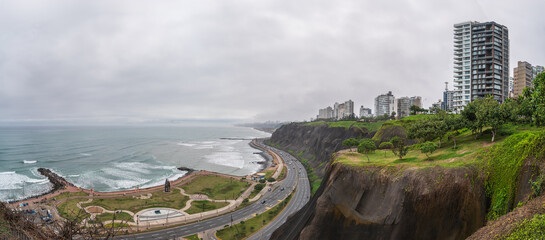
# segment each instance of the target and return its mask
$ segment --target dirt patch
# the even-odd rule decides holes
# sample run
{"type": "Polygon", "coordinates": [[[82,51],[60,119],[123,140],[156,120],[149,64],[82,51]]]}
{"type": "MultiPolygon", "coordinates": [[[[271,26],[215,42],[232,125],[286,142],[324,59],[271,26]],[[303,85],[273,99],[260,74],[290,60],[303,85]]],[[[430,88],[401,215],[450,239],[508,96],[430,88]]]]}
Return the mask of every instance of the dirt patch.
{"type": "Polygon", "coordinates": [[[513,231],[516,226],[526,219],[531,219],[534,215],[539,214],[544,214],[545,212],[544,203],[545,205],[545,196],[542,195],[530,201],[525,205],[516,209],[509,213],[499,218],[494,221],[490,222],[484,227],[481,228],[467,239],[473,240],[488,239],[495,239],[500,237],[509,235],[513,231]]]}
{"type": "Polygon", "coordinates": [[[88,208],[87,207],[86,211],[92,214],[99,214],[103,213],[103,209],[99,207],[93,206],[88,208]]]}

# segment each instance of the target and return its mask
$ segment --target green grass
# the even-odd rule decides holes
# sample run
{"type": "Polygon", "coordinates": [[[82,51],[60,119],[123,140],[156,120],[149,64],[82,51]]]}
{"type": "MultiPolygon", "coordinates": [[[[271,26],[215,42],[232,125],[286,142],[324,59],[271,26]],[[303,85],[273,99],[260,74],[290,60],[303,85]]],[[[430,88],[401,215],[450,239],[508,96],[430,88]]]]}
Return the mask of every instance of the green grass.
{"type": "Polygon", "coordinates": [[[190,198],[181,194],[179,189],[172,189],[172,191],[168,193],[162,192],[158,192],[152,193],[152,197],[148,199],[137,199],[132,197],[126,196],[115,198],[95,198],[91,203],[82,204],[83,207],[92,206],[100,206],[108,210],[114,211],[115,210],[128,210],[134,213],[144,209],[156,207],[163,207],[177,209],[182,209],[190,198]]]}
{"type": "Polygon", "coordinates": [[[255,197],[261,190],[254,189],[250,194],[248,197],[248,199],[251,199],[255,197]]]}
{"type": "Polygon", "coordinates": [[[194,201],[191,203],[191,207],[185,211],[186,213],[191,214],[199,213],[217,209],[227,206],[230,203],[226,202],[211,202],[206,200],[203,200],[199,201],[194,201]]]}
{"type": "Polygon", "coordinates": [[[286,177],[286,173],[287,165],[284,165],[280,174],[277,180],[277,181],[281,181],[282,180],[286,177]]]}
{"type": "Polygon", "coordinates": [[[77,207],[77,203],[80,202],[88,200],[86,199],[71,199],[65,201],[57,206],[57,209],[60,215],[61,216],[66,219],[74,221],[79,222],[86,218],[90,216],[90,214],[85,211],[84,210],[77,207]]]}
{"type": "MultiPolygon", "coordinates": [[[[401,160],[389,150],[377,150],[373,153],[369,153],[369,164],[366,156],[355,152],[340,154],[334,161],[353,166],[387,166],[410,167],[428,167],[437,166],[452,167],[463,166],[475,163],[477,160],[477,156],[483,149],[487,149],[491,143],[489,133],[482,134],[479,138],[475,139],[471,132],[465,132],[457,137],[457,148],[453,149],[454,145],[453,141],[443,142],[442,146],[431,155],[429,160],[425,154],[421,153],[417,145],[412,146],[408,154],[401,160]]],[[[506,138],[499,136],[495,143],[503,141],[506,138]]]]}
{"type": "Polygon", "coordinates": [[[545,131],[527,131],[514,134],[501,143],[495,145],[488,151],[481,153],[480,157],[484,162],[483,170],[487,176],[486,187],[486,193],[491,199],[491,208],[488,214],[488,219],[494,219],[510,211],[514,204],[514,199],[517,189],[517,179],[520,170],[525,160],[540,160],[545,158],[545,131]]]}
{"type": "Polygon", "coordinates": [[[247,237],[256,232],[265,225],[272,221],[283,209],[288,203],[292,195],[290,195],[281,203],[270,209],[262,214],[256,216],[243,222],[218,230],[216,234],[219,239],[225,240],[238,239],[242,239],[247,237]],[[263,223],[261,222],[263,219],[263,223]]]}
{"type": "Polygon", "coordinates": [[[206,194],[209,198],[219,200],[230,199],[234,199],[241,195],[241,194],[248,186],[247,182],[236,180],[231,179],[218,176],[200,176],[195,179],[186,185],[182,187],[188,194],[206,194]]]}
{"type": "Polygon", "coordinates": [[[265,174],[265,180],[267,180],[273,175],[274,171],[272,170],[271,170],[264,172],[265,174]]]}
{"type": "Polygon", "coordinates": [[[520,225],[518,225],[510,235],[504,238],[506,240],[532,239],[545,239],[545,215],[541,215],[537,214],[531,219],[527,219],[523,221],[520,225]]]}
{"type": "MultiPolygon", "coordinates": [[[[120,213],[115,214],[115,220],[121,220],[127,222],[134,222],[133,217],[129,214],[124,212],[120,212],[120,213]]],[[[112,213],[103,213],[99,215],[97,215],[96,219],[98,222],[102,222],[109,221],[113,220],[114,214],[112,213]]]]}
{"type": "Polygon", "coordinates": [[[88,196],[90,195],[82,191],[78,192],[65,192],[54,197],[54,198],[58,200],[67,198],[71,197],[82,196],[88,196]]]}
{"type": "Polygon", "coordinates": [[[198,234],[193,234],[195,235],[186,236],[183,238],[190,240],[200,240],[198,236],[198,234]]]}

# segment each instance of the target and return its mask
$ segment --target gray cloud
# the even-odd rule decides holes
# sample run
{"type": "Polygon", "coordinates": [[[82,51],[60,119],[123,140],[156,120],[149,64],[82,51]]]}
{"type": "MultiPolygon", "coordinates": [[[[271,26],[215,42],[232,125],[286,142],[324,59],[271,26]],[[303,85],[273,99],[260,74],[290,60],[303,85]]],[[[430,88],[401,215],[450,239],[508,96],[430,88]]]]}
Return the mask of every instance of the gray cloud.
{"type": "Polygon", "coordinates": [[[520,59],[541,65],[545,65],[545,28],[541,15],[545,2],[540,0],[506,1],[485,0],[445,1],[365,1],[166,1],[147,3],[128,1],[93,1],[87,2],[61,1],[4,1],[0,2],[0,122],[34,119],[84,119],[101,121],[105,119],[185,119],[222,118],[254,120],[303,120],[315,116],[319,108],[349,99],[354,100],[356,105],[372,106],[375,95],[392,90],[396,96],[421,95],[426,106],[440,98],[445,81],[452,82],[452,24],[464,21],[495,21],[509,27],[511,43],[511,70],[520,59]]]}

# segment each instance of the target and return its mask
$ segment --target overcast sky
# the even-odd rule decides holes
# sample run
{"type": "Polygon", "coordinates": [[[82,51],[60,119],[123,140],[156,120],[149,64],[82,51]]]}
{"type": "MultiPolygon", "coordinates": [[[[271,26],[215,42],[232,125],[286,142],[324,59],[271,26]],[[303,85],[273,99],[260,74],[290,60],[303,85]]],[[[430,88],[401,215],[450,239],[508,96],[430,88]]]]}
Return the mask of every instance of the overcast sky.
{"type": "Polygon", "coordinates": [[[392,91],[396,97],[422,95],[425,107],[441,98],[445,80],[452,89],[453,70],[453,24],[466,21],[495,21],[508,27],[511,46],[510,76],[517,61],[524,60],[536,65],[545,65],[545,0],[407,0],[302,1],[284,0],[256,1],[207,1],[12,1],[0,0],[0,123],[52,121],[133,121],[165,119],[237,119],[243,121],[286,120],[308,120],[318,114],[318,109],[351,99],[355,102],[355,110],[358,115],[360,105],[373,108],[373,100],[379,94],[392,91]]]}

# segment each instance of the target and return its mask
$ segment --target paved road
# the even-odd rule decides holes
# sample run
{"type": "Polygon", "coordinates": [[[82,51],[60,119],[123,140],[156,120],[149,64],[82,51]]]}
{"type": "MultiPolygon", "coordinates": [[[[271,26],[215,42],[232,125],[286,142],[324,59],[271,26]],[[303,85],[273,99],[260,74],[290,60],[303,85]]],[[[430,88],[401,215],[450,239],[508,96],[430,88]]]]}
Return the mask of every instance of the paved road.
{"type": "MultiPolygon", "coordinates": [[[[266,207],[271,207],[290,194],[291,190],[298,186],[292,199],[284,211],[272,222],[257,233],[253,235],[253,239],[268,239],[272,232],[285,221],[287,217],[302,207],[308,201],[310,194],[310,187],[306,173],[301,163],[292,156],[285,152],[269,146],[265,147],[279,154],[284,160],[288,169],[287,176],[278,187],[264,196],[256,202],[242,209],[220,216],[195,223],[158,231],[118,237],[117,239],[172,239],[204,232],[206,230],[224,226],[236,221],[248,218],[255,214],[267,211],[266,207]]],[[[260,145],[263,145],[262,141],[258,141],[260,145]]]]}
{"type": "Polygon", "coordinates": [[[306,172],[303,166],[296,158],[289,154],[283,151],[272,148],[268,148],[279,154],[290,167],[290,170],[297,173],[296,178],[297,176],[298,186],[296,191],[290,202],[283,212],[274,219],[274,220],[259,231],[248,238],[248,240],[262,240],[269,239],[272,234],[277,228],[283,224],[290,215],[296,212],[304,206],[308,201],[310,197],[310,187],[306,172]]]}

